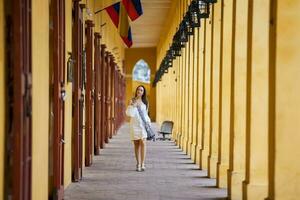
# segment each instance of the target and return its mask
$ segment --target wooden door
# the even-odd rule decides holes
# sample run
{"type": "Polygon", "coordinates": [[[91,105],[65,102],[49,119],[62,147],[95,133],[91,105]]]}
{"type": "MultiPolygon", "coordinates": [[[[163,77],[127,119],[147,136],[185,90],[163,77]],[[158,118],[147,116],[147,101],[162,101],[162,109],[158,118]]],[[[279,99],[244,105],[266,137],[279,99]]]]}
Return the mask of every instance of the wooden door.
{"type": "Polygon", "coordinates": [[[72,181],[79,181],[82,177],[82,151],[83,121],[83,116],[84,96],[82,92],[84,84],[83,83],[84,80],[83,75],[83,64],[82,60],[83,56],[83,17],[82,10],[84,6],[79,4],[80,0],[73,0],[73,15],[72,38],[72,55],[74,63],[73,94],[73,119],[72,126],[73,124],[72,146],[72,181]]]}
{"type": "Polygon", "coordinates": [[[85,129],[86,133],[85,142],[85,166],[90,166],[92,163],[92,151],[93,143],[92,145],[93,133],[93,129],[94,131],[93,124],[93,94],[92,96],[93,90],[93,69],[92,65],[93,53],[93,28],[94,24],[91,20],[87,20],[86,23],[86,76],[86,111],[86,118],[85,129]]]}
{"type": "Polygon", "coordinates": [[[104,148],[105,142],[105,123],[106,119],[105,112],[106,104],[105,85],[105,73],[106,63],[105,58],[106,60],[106,55],[105,51],[106,47],[105,45],[101,45],[101,81],[101,99],[100,97],[101,103],[101,140],[100,147],[103,148],[104,148]]]}
{"type": "Polygon", "coordinates": [[[112,74],[111,78],[112,82],[111,92],[112,96],[112,108],[111,112],[112,120],[112,135],[115,135],[116,122],[115,121],[115,113],[116,107],[115,109],[116,101],[116,97],[115,93],[116,89],[116,79],[115,81],[116,70],[117,66],[115,62],[113,64],[112,70],[112,74]]]}
{"type": "Polygon", "coordinates": [[[53,164],[53,172],[50,173],[53,174],[52,199],[63,199],[64,183],[63,184],[64,174],[64,101],[66,97],[65,85],[65,81],[64,77],[65,73],[65,0],[51,0],[51,10],[50,19],[53,23],[53,28],[49,29],[51,30],[50,34],[52,50],[51,55],[52,60],[53,60],[51,69],[52,69],[51,85],[53,89],[51,94],[52,98],[52,106],[51,111],[53,114],[52,118],[54,122],[53,132],[52,137],[53,145],[53,155],[50,164],[53,164]]]}
{"type": "Polygon", "coordinates": [[[112,67],[114,60],[113,61],[113,57],[109,52],[108,56],[109,60],[108,59],[107,76],[107,134],[109,139],[113,138],[112,137],[111,131],[112,125],[112,118],[111,114],[112,106],[112,97],[111,93],[112,81],[111,77],[112,67]]]}
{"type": "Polygon", "coordinates": [[[110,58],[109,56],[109,52],[105,52],[105,57],[104,74],[104,100],[105,104],[104,109],[105,122],[104,123],[104,135],[105,143],[108,143],[109,141],[109,106],[109,67],[110,63],[109,62],[110,58]]]}
{"type": "Polygon", "coordinates": [[[100,147],[101,139],[101,91],[101,73],[100,69],[101,65],[101,52],[100,39],[101,37],[99,33],[95,33],[94,36],[94,59],[95,79],[95,100],[94,98],[95,104],[95,123],[94,142],[94,153],[95,155],[99,155],[101,146],[100,147]]]}
{"type": "Polygon", "coordinates": [[[109,78],[109,121],[109,138],[112,138],[113,134],[114,115],[113,116],[114,104],[114,97],[113,93],[114,89],[113,90],[114,84],[114,76],[115,60],[113,56],[114,55],[110,55],[109,78]]]}
{"type": "Polygon", "coordinates": [[[6,19],[6,73],[7,93],[6,98],[7,108],[6,117],[7,121],[6,128],[6,134],[5,179],[5,192],[4,196],[6,199],[21,200],[27,200],[31,199],[31,183],[32,143],[32,129],[31,125],[32,119],[32,99],[31,95],[32,91],[32,74],[31,25],[31,0],[9,0],[5,1],[6,19]]]}

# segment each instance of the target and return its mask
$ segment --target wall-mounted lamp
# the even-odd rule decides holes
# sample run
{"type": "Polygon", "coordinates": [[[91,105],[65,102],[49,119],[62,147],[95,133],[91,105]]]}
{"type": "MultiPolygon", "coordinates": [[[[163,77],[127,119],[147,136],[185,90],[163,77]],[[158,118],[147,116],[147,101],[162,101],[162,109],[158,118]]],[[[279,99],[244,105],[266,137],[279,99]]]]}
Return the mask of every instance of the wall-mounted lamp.
{"type": "Polygon", "coordinates": [[[67,67],[67,82],[73,82],[73,73],[75,60],[72,59],[72,53],[70,52],[68,52],[69,58],[68,56],[67,67]]]}

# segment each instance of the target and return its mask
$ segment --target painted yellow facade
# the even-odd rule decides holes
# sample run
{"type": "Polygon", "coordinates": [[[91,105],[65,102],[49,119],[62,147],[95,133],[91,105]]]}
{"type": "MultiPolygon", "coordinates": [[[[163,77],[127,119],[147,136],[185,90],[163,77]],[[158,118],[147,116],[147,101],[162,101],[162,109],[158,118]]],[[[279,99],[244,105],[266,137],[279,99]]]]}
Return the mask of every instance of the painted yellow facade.
{"type": "MultiPolygon", "coordinates": [[[[203,170],[207,170],[209,177],[217,178],[217,186],[228,188],[229,199],[297,199],[299,195],[299,162],[294,159],[298,156],[297,152],[300,106],[299,95],[296,91],[299,80],[299,38],[295,35],[299,35],[299,23],[298,12],[300,4],[294,0],[287,1],[238,1],[234,0],[226,1],[220,0],[211,7],[210,17],[206,20],[202,19],[201,28],[191,37],[179,56],[173,62],[174,77],[172,73],[163,74],[162,81],[157,83],[157,118],[158,124],[167,119],[173,119],[175,123],[173,138],[179,147],[191,157],[203,170]],[[176,106],[170,105],[174,100],[176,106]],[[166,88],[176,88],[170,91],[166,88]]],[[[178,0],[173,2],[166,26],[157,48],[157,67],[165,55],[174,34],[190,1],[186,0],[178,0]]]]}

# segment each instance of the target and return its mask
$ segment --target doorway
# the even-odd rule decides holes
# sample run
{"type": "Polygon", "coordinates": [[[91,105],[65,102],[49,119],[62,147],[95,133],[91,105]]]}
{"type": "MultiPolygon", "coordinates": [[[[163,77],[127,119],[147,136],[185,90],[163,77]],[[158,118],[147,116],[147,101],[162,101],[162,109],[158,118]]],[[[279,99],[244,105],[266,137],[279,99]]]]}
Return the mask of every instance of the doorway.
{"type": "Polygon", "coordinates": [[[32,83],[31,26],[31,0],[5,0],[6,34],[6,42],[5,46],[6,54],[6,83],[7,87],[6,102],[6,119],[5,168],[5,190],[4,199],[22,199],[27,200],[31,199],[31,176],[32,154],[31,150],[32,144],[32,129],[31,125],[32,117],[32,108],[31,104],[32,100],[32,83]]]}

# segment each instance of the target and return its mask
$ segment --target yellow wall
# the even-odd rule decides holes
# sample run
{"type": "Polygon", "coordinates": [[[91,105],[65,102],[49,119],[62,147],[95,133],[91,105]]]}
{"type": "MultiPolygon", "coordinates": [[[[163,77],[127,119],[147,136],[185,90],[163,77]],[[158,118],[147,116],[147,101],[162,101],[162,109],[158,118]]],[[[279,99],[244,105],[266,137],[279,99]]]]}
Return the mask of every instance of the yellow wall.
{"type": "Polygon", "coordinates": [[[48,199],[48,158],[49,128],[49,2],[46,0],[41,1],[39,0],[33,0],[32,3],[32,173],[32,200],[48,199]]]}
{"type": "Polygon", "coordinates": [[[149,107],[149,112],[151,120],[154,121],[156,120],[156,91],[152,86],[152,82],[154,75],[156,71],[156,48],[131,48],[125,50],[125,62],[126,84],[126,103],[131,99],[135,92],[136,87],[141,84],[137,82],[133,82],[132,79],[133,69],[136,63],[141,59],[142,59],[149,65],[151,72],[150,84],[144,84],[149,86],[146,87],[146,88],[149,98],[148,100],[150,104],[149,107]]]}
{"type": "Polygon", "coordinates": [[[3,0],[1,0],[0,3],[0,162],[0,172],[1,176],[0,181],[0,198],[2,198],[4,194],[3,195],[4,184],[3,186],[4,179],[3,181],[4,175],[3,177],[4,167],[4,144],[5,138],[4,134],[5,130],[5,107],[4,103],[5,99],[5,83],[4,60],[4,46],[5,42],[4,37],[4,15],[3,0]]]}

